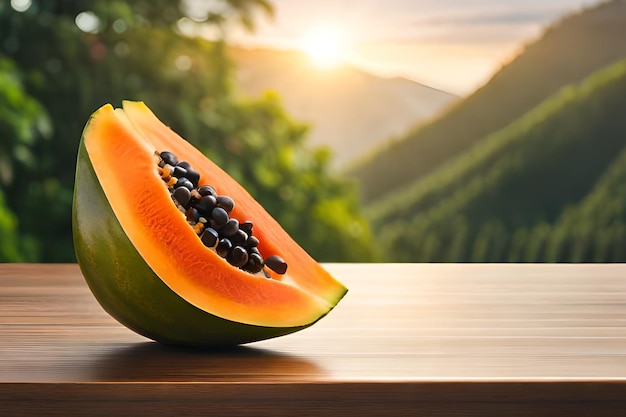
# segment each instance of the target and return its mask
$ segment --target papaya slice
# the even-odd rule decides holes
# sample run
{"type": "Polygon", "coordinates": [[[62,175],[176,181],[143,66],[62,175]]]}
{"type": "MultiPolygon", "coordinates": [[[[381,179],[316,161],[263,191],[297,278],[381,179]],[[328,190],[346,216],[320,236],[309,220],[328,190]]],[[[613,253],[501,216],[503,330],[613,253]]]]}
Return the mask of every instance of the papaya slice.
{"type": "Polygon", "coordinates": [[[73,232],[76,255],[82,272],[95,297],[105,310],[124,325],[144,336],[166,344],[206,346],[228,346],[256,341],[292,333],[312,325],[329,312],[348,290],[302,249],[241,185],[189,143],[160,121],[143,102],[127,102],[115,110],[109,103],[97,110],[87,122],[79,147],[76,172],[73,208],[73,232]],[[201,175],[197,186],[210,185],[221,195],[230,196],[236,203],[230,216],[252,222],[260,253],[266,256],[277,255],[286,261],[289,270],[282,275],[269,270],[265,277],[250,273],[231,264],[203,243],[174,203],[170,192],[159,174],[155,155],[167,150],[191,164],[201,175]]]}

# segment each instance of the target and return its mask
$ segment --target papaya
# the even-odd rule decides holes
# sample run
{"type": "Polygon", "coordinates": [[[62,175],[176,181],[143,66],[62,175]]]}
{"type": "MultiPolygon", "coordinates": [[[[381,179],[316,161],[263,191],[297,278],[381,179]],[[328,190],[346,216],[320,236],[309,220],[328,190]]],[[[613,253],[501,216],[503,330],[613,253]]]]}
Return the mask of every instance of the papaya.
{"type": "Polygon", "coordinates": [[[124,101],[121,109],[108,104],[95,111],[85,126],[78,150],[72,213],[75,252],[82,274],[98,302],[110,315],[133,331],[163,344],[211,347],[233,346],[289,334],[309,327],[330,312],[347,292],[347,288],[330,274],[290,237],[274,218],[234,179],[198,150],[157,118],[143,102],[124,101]],[[207,244],[206,234],[211,230],[217,240],[223,241],[215,230],[226,230],[218,216],[224,210],[229,222],[241,225],[238,234],[248,225],[241,248],[253,241],[240,255],[251,259],[243,266],[240,258],[231,259],[234,249],[226,257],[213,242],[207,244]],[[203,198],[199,191],[210,189],[227,204],[211,213],[213,217],[190,220],[182,194],[203,198]],[[194,184],[189,188],[186,177],[177,178],[171,173],[182,168],[167,163],[170,155],[185,163],[194,184]],[[279,264],[272,266],[270,261],[277,259],[279,264]]]}

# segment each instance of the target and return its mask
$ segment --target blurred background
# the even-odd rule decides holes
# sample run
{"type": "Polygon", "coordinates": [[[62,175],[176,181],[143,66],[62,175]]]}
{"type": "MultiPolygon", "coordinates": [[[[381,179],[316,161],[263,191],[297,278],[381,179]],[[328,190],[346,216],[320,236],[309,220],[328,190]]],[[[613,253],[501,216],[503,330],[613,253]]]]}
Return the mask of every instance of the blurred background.
{"type": "Polygon", "coordinates": [[[320,261],[381,262],[626,262],[626,0],[470,0],[388,0],[292,2],[284,0],[1,0],[0,5],[0,262],[75,262],[70,225],[75,162],[81,132],[90,114],[106,102],[118,107],[124,99],[144,101],[158,117],[210,157],[246,187],[305,249],[320,261]]]}

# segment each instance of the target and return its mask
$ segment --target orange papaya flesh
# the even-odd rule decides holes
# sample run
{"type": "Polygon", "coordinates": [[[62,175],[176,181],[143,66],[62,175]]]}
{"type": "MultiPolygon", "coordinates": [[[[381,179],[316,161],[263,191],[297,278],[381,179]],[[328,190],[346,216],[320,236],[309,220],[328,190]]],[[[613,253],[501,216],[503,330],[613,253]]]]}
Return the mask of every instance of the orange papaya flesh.
{"type": "Polygon", "coordinates": [[[124,102],[124,110],[107,105],[95,112],[86,126],[79,150],[75,185],[73,223],[76,254],[84,276],[100,304],[117,320],[141,334],[164,343],[210,346],[224,346],[250,342],[291,333],[311,325],[329,312],[348,291],[298,246],[251,196],[228,175],[158,120],[143,103],[124,102]],[[261,252],[282,256],[290,266],[286,274],[268,279],[253,275],[233,266],[203,244],[173,203],[170,194],[157,171],[154,153],[167,150],[190,162],[201,174],[201,184],[212,184],[221,194],[231,196],[237,203],[231,215],[253,221],[261,252]],[[268,242],[272,238],[283,241],[268,242]]]}
{"type": "Polygon", "coordinates": [[[243,220],[253,219],[255,225],[254,234],[260,239],[259,248],[261,253],[270,255],[275,254],[281,256],[289,264],[289,273],[285,278],[274,273],[273,277],[277,279],[293,280],[295,285],[332,303],[336,304],[346,291],[344,287],[338,283],[293,240],[267,211],[261,208],[245,189],[213,162],[206,158],[202,153],[160,121],[143,102],[123,101],[123,112],[127,115],[141,135],[150,138],[156,147],[173,152],[178,157],[187,161],[201,173],[199,185],[210,185],[216,188],[217,193],[231,196],[236,202],[233,212],[233,217],[243,220]]]}

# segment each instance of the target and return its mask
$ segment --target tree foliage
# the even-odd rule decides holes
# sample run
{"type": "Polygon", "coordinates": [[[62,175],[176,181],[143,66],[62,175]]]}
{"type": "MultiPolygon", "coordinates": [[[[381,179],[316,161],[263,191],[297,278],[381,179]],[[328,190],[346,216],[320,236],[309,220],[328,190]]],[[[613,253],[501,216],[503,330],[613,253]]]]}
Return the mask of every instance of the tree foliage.
{"type": "MultiPolygon", "coordinates": [[[[49,139],[50,129],[49,120],[40,104],[25,93],[20,76],[13,62],[9,59],[0,57],[0,205],[0,260],[17,261],[33,260],[32,253],[36,248],[37,242],[35,237],[26,235],[18,236],[17,229],[17,218],[9,207],[9,202],[19,206],[19,201],[29,193],[29,188],[38,186],[23,180],[27,178],[40,178],[35,150],[41,142],[49,139]],[[4,190],[15,190],[15,194],[5,194],[4,190]]],[[[47,183],[43,180],[45,194],[47,183]]],[[[29,220],[37,223],[36,217],[29,220]]]]}
{"type": "MultiPolygon", "coordinates": [[[[199,10],[191,19],[185,4],[176,1],[34,0],[29,10],[18,12],[9,7],[0,8],[0,54],[12,59],[22,75],[24,89],[41,104],[37,118],[53,121],[50,132],[40,132],[27,143],[32,171],[20,171],[19,180],[2,185],[6,204],[16,220],[19,236],[31,236],[38,245],[30,247],[24,257],[33,260],[51,262],[74,260],[71,232],[71,203],[76,155],[82,129],[90,114],[104,103],[118,105],[125,99],[145,101],[160,118],[206,153],[242,183],[312,255],[322,260],[370,260],[373,254],[368,226],[359,214],[352,186],[330,173],[328,150],[309,149],[306,144],[307,127],[291,119],[282,108],[278,98],[269,96],[247,101],[236,100],[233,91],[232,64],[227,60],[225,39],[219,38],[212,42],[190,34],[188,24],[198,33],[208,26],[237,21],[252,29],[256,9],[270,14],[274,11],[268,2],[259,0],[228,0],[210,3],[219,8],[199,10]]],[[[6,154],[13,155],[24,140],[15,135],[6,154]]],[[[7,111],[4,104],[0,101],[0,112],[7,111]]],[[[30,126],[38,126],[40,122],[33,119],[30,126]]]]}

